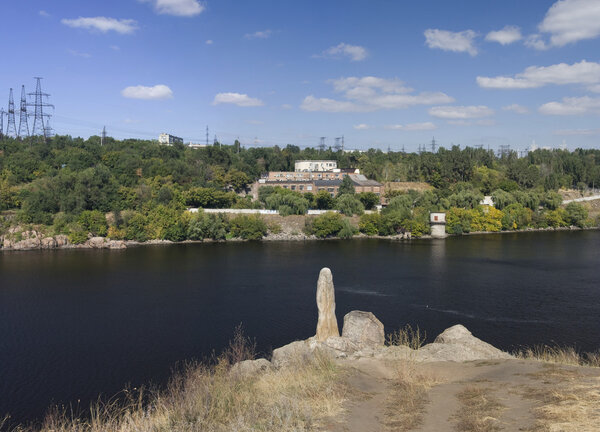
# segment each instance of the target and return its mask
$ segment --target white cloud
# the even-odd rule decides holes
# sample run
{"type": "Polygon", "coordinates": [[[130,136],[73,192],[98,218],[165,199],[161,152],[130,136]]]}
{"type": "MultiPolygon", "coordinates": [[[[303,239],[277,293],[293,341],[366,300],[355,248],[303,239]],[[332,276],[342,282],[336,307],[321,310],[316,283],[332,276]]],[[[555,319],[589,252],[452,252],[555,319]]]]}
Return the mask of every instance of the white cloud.
{"type": "Polygon", "coordinates": [[[550,33],[550,45],[559,47],[582,40],[595,38],[600,36],[600,2],[597,0],[559,0],[550,7],[542,22],[538,27],[541,33],[550,33]]]}
{"type": "Polygon", "coordinates": [[[205,6],[198,0],[139,0],[139,1],[152,4],[156,13],[178,16],[194,16],[200,14],[205,10],[205,6]]]}
{"type": "Polygon", "coordinates": [[[557,130],[553,131],[554,136],[555,135],[564,136],[581,136],[596,135],[600,135],[600,129],[564,129],[562,130],[557,130]]]}
{"type": "Polygon", "coordinates": [[[351,45],[344,43],[339,44],[331,47],[326,50],[322,53],[321,57],[325,57],[338,58],[343,56],[348,57],[353,61],[361,61],[365,59],[368,54],[367,50],[363,47],[355,45],[351,45]]]}
{"type": "Polygon", "coordinates": [[[448,120],[447,123],[451,125],[460,126],[491,126],[495,124],[495,121],[491,119],[483,119],[481,120],[472,121],[470,120],[448,120]]]}
{"type": "Polygon", "coordinates": [[[132,19],[118,19],[106,17],[79,17],[75,19],[62,19],[61,22],[65,25],[75,28],[81,28],[92,31],[98,31],[104,33],[111,31],[114,31],[121,34],[130,34],[138,29],[137,22],[132,19]]]}
{"type": "Polygon", "coordinates": [[[500,43],[502,45],[508,45],[513,43],[522,39],[520,28],[516,26],[512,26],[506,25],[503,29],[496,31],[492,31],[487,34],[485,38],[486,41],[491,41],[500,43]]]}
{"type": "Polygon", "coordinates": [[[424,33],[426,39],[426,43],[429,48],[438,48],[445,51],[460,52],[468,52],[471,56],[475,56],[477,54],[477,50],[474,44],[474,40],[477,35],[473,30],[467,30],[460,32],[454,32],[436,29],[427,29],[424,33]]]}
{"type": "Polygon", "coordinates": [[[91,54],[83,52],[81,52],[74,50],[70,49],[68,50],[69,54],[70,54],[77,57],[87,58],[91,58],[92,57],[91,54]]]}
{"type": "Polygon", "coordinates": [[[525,40],[524,44],[528,47],[538,50],[545,50],[549,49],[549,47],[539,34],[533,34],[528,36],[525,40]]]}
{"type": "Polygon", "coordinates": [[[38,12],[40,16],[45,17],[50,17],[51,15],[47,12],[45,10],[41,10],[38,12]]]}
{"type": "Polygon", "coordinates": [[[213,101],[213,105],[222,104],[233,104],[242,107],[253,107],[265,105],[260,99],[250,97],[246,94],[243,94],[231,92],[226,93],[218,93],[215,97],[213,101]]]}
{"type": "Polygon", "coordinates": [[[403,125],[398,124],[385,126],[385,129],[392,130],[415,131],[419,131],[434,130],[438,128],[434,123],[430,122],[423,122],[421,123],[415,123],[403,125]]]}
{"type": "Polygon", "coordinates": [[[352,127],[356,130],[367,130],[371,128],[372,127],[367,124],[362,123],[362,124],[355,125],[352,127]]]}
{"type": "Polygon", "coordinates": [[[270,38],[273,32],[272,30],[268,29],[261,31],[257,31],[253,33],[246,34],[243,36],[247,39],[265,39],[270,38]]]}
{"type": "Polygon", "coordinates": [[[123,97],[135,99],[153,100],[164,99],[168,99],[173,97],[173,92],[168,86],[161,84],[153,86],[144,86],[140,85],[136,86],[130,86],[123,89],[121,93],[123,97]]]}
{"type": "Polygon", "coordinates": [[[327,98],[317,98],[313,95],[307,96],[299,107],[306,111],[349,112],[366,112],[387,109],[399,109],[417,105],[429,105],[449,103],[454,102],[453,98],[441,92],[412,94],[413,89],[404,86],[401,80],[395,79],[388,79],[369,76],[365,77],[353,77],[341,78],[329,81],[332,85],[335,92],[342,93],[345,100],[338,100],[327,98]]]}
{"type": "Polygon", "coordinates": [[[600,63],[582,61],[571,65],[562,63],[544,67],[532,66],[525,69],[525,71],[517,74],[513,77],[506,76],[490,77],[477,77],[477,82],[479,86],[484,88],[507,89],[517,89],[536,88],[551,84],[559,85],[574,84],[580,84],[591,85],[600,83],[600,63]]]}
{"type": "Polygon", "coordinates": [[[529,113],[529,109],[527,107],[517,104],[513,104],[506,106],[502,107],[503,110],[508,111],[512,111],[519,114],[525,114],[529,113]]]}
{"type": "Polygon", "coordinates": [[[214,43],[213,40],[209,39],[205,41],[205,44],[208,45],[212,45],[214,43]]]}
{"type": "Polygon", "coordinates": [[[554,101],[544,104],[539,107],[539,112],[548,115],[572,115],[595,114],[600,113],[600,98],[591,98],[587,95],[582,97],[564,97],[561,102],[554,101]]]}
{"type": "Polygon", "coordinates": [[[293,108],[292,105],[288,104],[283,104],[282,103],[281,108],[285,110],[289,110],[293,108]]]}
{"type": "Polygon", "coordinates": [[[429,114],[435,117],[454,120],[460,120],[487,117],[493,115],[494,111],[486,106],[480,105],[478,106],[437,106],[429,109],[429,114]]]}
{"type": "Polygon", "coordinates": [[[588,89],[588,90],[596,93],[600,93],[600,84],[594,84],[596,85],[592,85],[586,88],[588,89]]]}

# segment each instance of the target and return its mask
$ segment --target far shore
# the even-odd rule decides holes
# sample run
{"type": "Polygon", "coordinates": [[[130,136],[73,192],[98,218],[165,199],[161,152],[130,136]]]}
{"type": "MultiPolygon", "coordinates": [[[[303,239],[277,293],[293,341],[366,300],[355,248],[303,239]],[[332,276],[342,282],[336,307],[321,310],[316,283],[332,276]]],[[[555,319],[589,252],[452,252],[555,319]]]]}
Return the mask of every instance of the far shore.
{"type": "MultiPolygon", "coordinates": [[[[254,241],[237,238],[233,238],[221,240],[206,239],[202,240],[186,240],[179,242],[155,239],[144,242],[132,240],[113,240],[107,237],[94,237],[81,244],[74,244],[68,243],[51,247],[44,246],[40,241],[40,246],[28,247],[0,247],[0,252],[17,252],[37,250],[67,250],[84,249],[88,250],[95,249],[121,250],[136,247],[164,245],[214,243],[236,243],[254,241]]],[[[459,234],[447,234],[446,238],[453,237],[504,234],[529,233],[538,232],[577,231],[598,230],[600,227],[583,228],[571,226],[570,227],[548,228],[530,228],[523,230],[497,231],[481,231],[459,234]]],[[[270,234],[257,241],[264,242],[285,242],[290,241],[297,242],[342,240],[336,237],[319,238],[313,235],[284,233],[270,234]]],[[[393,241],[430,240],[441,240],[445,238],[437,238],[430,235],[425,235],[418,237],[411,237],[409,233],[392,236],[385,236],[375,235],[371,236],[360,233],[354,236],[351,240],[373,239],[393,241]]]]}

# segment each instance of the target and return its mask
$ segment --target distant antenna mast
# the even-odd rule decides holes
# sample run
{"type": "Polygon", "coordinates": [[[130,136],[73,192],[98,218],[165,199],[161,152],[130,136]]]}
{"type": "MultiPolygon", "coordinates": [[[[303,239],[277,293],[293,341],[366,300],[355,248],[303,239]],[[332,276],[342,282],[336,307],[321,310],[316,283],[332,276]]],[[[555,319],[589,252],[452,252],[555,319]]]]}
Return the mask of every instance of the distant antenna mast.
{"type": "Polygon", "coordinates": [[[15,119],[15,114],[13,94],[13,90],[14,89],[10,88],[9,96],[8,113],[8,121],[6,135],[10,137],[16,137],[17,135],[15,119]]]}
{"type": "Polygon", "coordinates": [[[18,134],[18,138],[29,137],[29,131],[27,117],[28,117],[27,108],[27,103],[26,98],[25,87],[23,84],[22,87],[20,105],[20,116],[18,134]]]}
{"type": "Polygon", "coordinates": [[[107,136],[106,128],[104,125],[101,135],[101,146],[105,145],[104,144],[104,142],[107,136]]]}

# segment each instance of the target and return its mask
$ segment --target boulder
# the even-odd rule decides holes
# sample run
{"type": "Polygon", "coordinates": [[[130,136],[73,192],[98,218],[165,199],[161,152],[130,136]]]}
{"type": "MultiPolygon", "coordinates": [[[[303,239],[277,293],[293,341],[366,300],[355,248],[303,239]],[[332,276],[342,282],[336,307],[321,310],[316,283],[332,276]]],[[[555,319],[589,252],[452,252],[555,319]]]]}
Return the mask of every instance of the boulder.
{"type": "Polygon", "coordinates": [[[108,247],[111,249],[126,249],[127,247],[125,242],[121,240],[112,240],[108,242],[108,247]]]}
{"type": "Polygon", "coordinates": [[[320,272],[317,284],[317,289],[316,298],[318,310],[318,320],[316,334],[316,338],[319,342],[323,342],[330,337],[339,337],[339,331],[335,314],[335,294],[331,270],[328,268],[323,268],[320,272]]]}
{"type": "Polygon", "coordinates": [[[60,247],[65,246],[69,244],[68,236],[61,234],[56,236],[55,237],[57,247],[60,247]]]}
{"type": "Polygon", "coordinates": [[[318,350],[327,354],[334,358],[345,358],[359,350],[359,347],[354,342],[339,336],[328,337],[327,341],[320,342],[314,337],[307,339],[311,352],[318,350]]]}
{"type": "Polygon", "coordinates": [[[481,360],[502,359],[510,359],[512,356],[473,336],[470,331],[461,325],[456,325],[447,329],[438,336],[433,343],[424,346],[416,352],[416,359],[420,361],[454,361],[458,362],[465,361],[481,360]]]}
{"type": "Polygon", "coordinates": [[[39,238],[37,237],[31,237],[33,238],[28,238],[12,244],[12,249],[17,250],[28,250],[39,249],[41,246],[41,242],[39,238]]]}
{"type": "Polygon", "coordinates": [[[236,363],[232,368],[231,371],[232,374],[236,374],[244,376],[251,375],[267,371],[273,368],[273,365],[267,360],[263,358],[253,360],[247,360],[236,363]]]}
{"type": "Polygon", "coordinates": [[[342,337],[356,344],[361,348],[369,348],[382,347],[385,341],[384,326],[371,312],[357,311],[352,311],[345,315],[342,333],[342,337]]]}
{"type": "Polygon", "coordinates": [[[89,246],[93,248],[104,248],[105,246],[105,239],[102,237],[93,237],[88,240],[88,242],[89,246]]]}
{"type": "Polygon", "coordinates": [[[51,249],[56,248],[57,244],[56,240],[52,237],[46,237],[41,240],[41,248],[44,249],[51,249]]]}
{"type": "Polygon", "coordinates": [[[308,341],[296,341],[273,350],[271,361],[274,367],[279,368],[294,363],[307,361],[312,355],[312,351],[308,341]]]}

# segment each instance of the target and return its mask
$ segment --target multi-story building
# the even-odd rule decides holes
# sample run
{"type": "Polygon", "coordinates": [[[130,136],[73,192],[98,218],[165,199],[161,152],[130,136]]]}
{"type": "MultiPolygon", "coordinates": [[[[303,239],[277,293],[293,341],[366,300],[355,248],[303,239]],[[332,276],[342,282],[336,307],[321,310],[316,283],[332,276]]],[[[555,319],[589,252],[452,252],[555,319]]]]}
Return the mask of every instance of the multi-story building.
{"type": "Polygon", "coordinates": [[[182,138],[172,135],[165,133],[160,133],[159,136],[158,141],[160,144],[171,145],[176,144],[174,143],[179,143],[183,144],[183,138],[182,138]]]}
{"type": "Polygon", "coordinates": [[[333,160],[300,160],[295,162],[295,172],[331,171],[337,170],[337,162],[333,160]]]}

